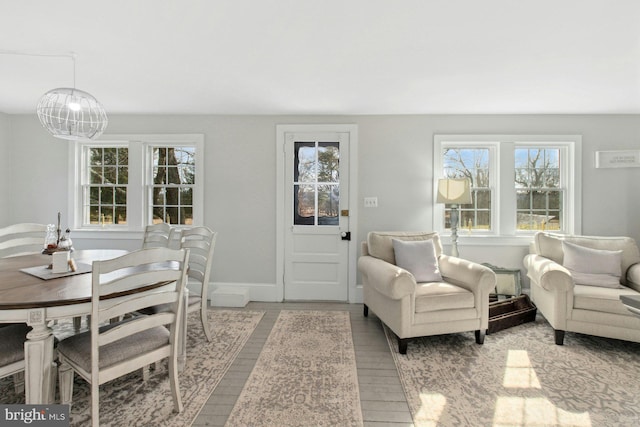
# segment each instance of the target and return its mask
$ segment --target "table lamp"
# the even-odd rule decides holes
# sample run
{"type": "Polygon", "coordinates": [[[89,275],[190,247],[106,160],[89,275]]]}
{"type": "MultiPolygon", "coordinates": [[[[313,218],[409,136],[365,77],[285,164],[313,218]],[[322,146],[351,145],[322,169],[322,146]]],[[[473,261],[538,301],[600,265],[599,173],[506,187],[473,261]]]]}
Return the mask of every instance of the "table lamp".
{"type": "Polygon", "coordinates": [[[465,178],[448,178],[438,180],[437,203],[451,204],[451,225],[452,235],[451,233],[452,246],[451,255],[455,257],[459,255],[457,244],[458,237],[457,233],[459,218],[459,204],[472,204],[470,180],[465,178]]]}

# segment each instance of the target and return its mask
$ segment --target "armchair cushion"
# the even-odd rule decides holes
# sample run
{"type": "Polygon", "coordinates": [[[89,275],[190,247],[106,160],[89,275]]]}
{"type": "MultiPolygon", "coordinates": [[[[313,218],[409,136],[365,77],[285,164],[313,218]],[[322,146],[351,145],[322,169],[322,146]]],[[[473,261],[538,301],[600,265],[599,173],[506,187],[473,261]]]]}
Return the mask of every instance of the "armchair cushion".
{"type": "Polygon", "coordinates": [[[432,240],[405,241],[396,239],[392,239],[393,247],[397,266],[409,271],[415,278],[416,282],[442,282],[442,277],[439,270],[435,247],[432,240]]]}
{"type": "Polygon", "coordinates": [[[417,286],[415,297],[415,309],[416,313],[466,308],[473,308],[475,304],[475,297],[473,292],[458,286],[449,283],[441,282],[433,282],[429,283],[422,283],[417,286]]]}

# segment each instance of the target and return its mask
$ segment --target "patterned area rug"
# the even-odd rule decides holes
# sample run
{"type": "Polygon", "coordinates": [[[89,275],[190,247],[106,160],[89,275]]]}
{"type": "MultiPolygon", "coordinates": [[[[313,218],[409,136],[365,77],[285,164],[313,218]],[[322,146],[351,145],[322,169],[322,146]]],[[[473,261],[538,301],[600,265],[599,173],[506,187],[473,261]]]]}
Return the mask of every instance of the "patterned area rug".
{"type": "MultiPolygon", "coordinates": [[[[152,368],[150,380],[143,382],[140,370],[100,386],[100,426],[190,426],[262,318],[265,313],[254,311],[210,310],[209,317],[213,338],[212,342],[208,342],[200,325],[199,313],[190,313],[188,333],[186,368],[180,374],[179,380],[184,410],[179,414],[173,412],[173,402],[171,395],[166,362],[162,363],[158,371],[152,368]]],[[[75,375],[73,402],[71,409],[71,426],[90,426],[90,389],[87,383],[75,375]]],[[[24,403],[24,395],[15,395],[11,378],[0,380],[0,403],[24,403]]],[[[56,326],[56,334],[65,335],[72,326],[64,323],[56,326]]]]}
{"type": "Polygon", "coordinates": [[[398,354],[396,336],[385,327],[385,331],[416,426],[623,426],[640,425],[640,344],[570,333],[566,333],[565,346],[555,346],[552,327],[539,315],[536,321],[500,331],[487,336],[483,345],[475,344],[473,332],[420,338],[409,341],[407,356],[398,354]]]}
{"type": "Polygon", "coordinates": [[[348,312],[334,311],[304,311],[282,310],[248,379],[227,421],[227,426],[362,426],[363,422],[360,401],[354,349],[348,312]]]}

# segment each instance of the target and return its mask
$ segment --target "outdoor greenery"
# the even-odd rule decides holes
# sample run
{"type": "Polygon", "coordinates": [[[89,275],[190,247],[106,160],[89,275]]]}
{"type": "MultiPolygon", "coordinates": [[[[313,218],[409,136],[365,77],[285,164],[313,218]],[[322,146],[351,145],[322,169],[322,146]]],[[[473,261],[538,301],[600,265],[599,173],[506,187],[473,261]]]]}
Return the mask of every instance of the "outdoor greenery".
{"type": "MultiPolygon", "coordinates": [[[[166,222],[172,224],[191,224],[193,220],[193,185],[195,181],[195,151],[193,147],[154,147],[152,151],[153,160],[152,173],[152,222],[166,222]]],[[[129,165],[127,147],[90,147],[88,151],[89,163],[89,183],[86,189],[88,193],[87,201],[88,219],[90,224],[127,224],[127,192],[129,165]]]]}
{"type": "Polygon", "coordinates": [[[294,185],[294,223],[298,225],[334,225],[338,223],[339,205],[339,147],[337,142],[296,142],[295,152],[294,185]]]}
{"type": "MultiPolygon", "coordinates": [[[[563,193],[560,176],[560,150],[556,148],[515,148],[515,171],[514,182],[517,200],[517,230],[559,229],[562,222],[562,211],[563,193]]],[[[472,204],[460,206],[460,229],[477,230],[491,230],[491,215],[492,193],[490,185],[489,148],[456,148],[446,147],[443,153],[445,178],[466,178],[470,180],[472,191],[472,204]]],[[[450,205],[445,206],[445,227],[450,229],[450,205]]]]}

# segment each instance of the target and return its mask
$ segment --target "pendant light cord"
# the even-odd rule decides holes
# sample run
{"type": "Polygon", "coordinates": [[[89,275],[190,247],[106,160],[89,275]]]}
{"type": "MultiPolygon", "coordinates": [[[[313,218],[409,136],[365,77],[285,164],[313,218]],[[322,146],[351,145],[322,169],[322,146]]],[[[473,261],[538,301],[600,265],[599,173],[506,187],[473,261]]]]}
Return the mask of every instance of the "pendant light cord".
{"type": "Polygon", "coordinates": [[[13,50],[4,50],[0,49],[0,54],[3,55],[29,56],[36,57],[41,57],[64,58],[70,58],[73,62],[73,88],[76,89],[76,62],[77,54],[74,52],[47,53],[39,52],[15,51],[13,50]]]}

